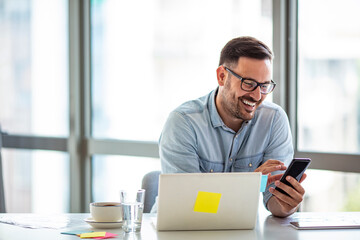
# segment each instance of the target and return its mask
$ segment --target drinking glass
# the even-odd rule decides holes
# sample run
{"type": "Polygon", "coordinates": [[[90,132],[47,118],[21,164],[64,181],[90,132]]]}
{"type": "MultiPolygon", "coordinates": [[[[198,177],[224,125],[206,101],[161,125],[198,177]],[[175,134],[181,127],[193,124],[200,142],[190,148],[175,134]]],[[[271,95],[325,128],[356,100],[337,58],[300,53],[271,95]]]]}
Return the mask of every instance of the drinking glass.
{"type": "Polygon", "coordinates": [[[123,231],[127,233],[132,232],[139,232],[141,229],[143,211],[145,195],[145,189],[141,189],[136,191],[126,190],[120,190],[120,201],[122,208],[122,215],[123,223],[122,227],[123,231]]]}

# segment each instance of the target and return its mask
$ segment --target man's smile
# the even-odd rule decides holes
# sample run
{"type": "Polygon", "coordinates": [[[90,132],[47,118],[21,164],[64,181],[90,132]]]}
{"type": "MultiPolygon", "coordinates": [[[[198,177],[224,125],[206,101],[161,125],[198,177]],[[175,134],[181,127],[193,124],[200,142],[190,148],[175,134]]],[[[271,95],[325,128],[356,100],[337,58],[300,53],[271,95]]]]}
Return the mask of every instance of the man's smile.
{"type": "Polygon", "coordinates": [[[240,100],[245,104],[251,106],[251,107],[255,107],[256,103],[257,102],[253,102],[245,99],[240,100]]]}
{"type": "Polygon", "coordinates": [[[242,107],[247,113],[252,114],[255,110],[256,109],[258,104],[259,104],[259,102],[250,100],[248,99],[241,98],[238,100],[242,103],[243,107],[242,107]]]}

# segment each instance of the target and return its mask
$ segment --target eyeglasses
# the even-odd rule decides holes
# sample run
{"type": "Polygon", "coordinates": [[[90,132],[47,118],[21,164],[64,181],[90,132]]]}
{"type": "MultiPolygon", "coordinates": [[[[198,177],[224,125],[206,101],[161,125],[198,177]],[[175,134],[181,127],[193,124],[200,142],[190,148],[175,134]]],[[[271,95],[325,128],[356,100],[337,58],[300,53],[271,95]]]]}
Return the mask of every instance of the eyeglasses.
{"type": "Polygon", "coordinates": [[[254,91],[259,85],[261,94],[267,94],[271,93],[274,89],[276,85],[276,84],[272,79],[270,83],[260,83],[252,79],[250,79],[244,78],[234,72],[228,68],[224,66],[225,69],[234,76],[240,80],[241,80],[241,89],[245,91],[250,92],[254,91]]]}

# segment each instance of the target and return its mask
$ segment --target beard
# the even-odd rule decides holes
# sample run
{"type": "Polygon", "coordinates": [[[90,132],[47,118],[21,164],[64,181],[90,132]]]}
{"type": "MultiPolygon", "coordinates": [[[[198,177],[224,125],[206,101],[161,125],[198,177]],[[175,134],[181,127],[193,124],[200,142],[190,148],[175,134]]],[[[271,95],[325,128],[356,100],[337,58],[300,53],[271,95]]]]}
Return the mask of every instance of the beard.
{"type": "Polygon", "coordinates": [[[230,81],[226,81],[224,88],[222,92],[222,97],[220,102],[224,110],[227,114],[228,115],[234,118],[245,121],[251,120],[254,117],[255,111],[260,104],[261,104],[262,100],[258,101],[253,99],[252,97],[244,95],[240,97],[236,97],[236,93],[231,91],[231,83],[230,81]],[[245,108],[243,100],[247,100],[251,102],[257,102],[253,111],[249,111],[245,108]]]}

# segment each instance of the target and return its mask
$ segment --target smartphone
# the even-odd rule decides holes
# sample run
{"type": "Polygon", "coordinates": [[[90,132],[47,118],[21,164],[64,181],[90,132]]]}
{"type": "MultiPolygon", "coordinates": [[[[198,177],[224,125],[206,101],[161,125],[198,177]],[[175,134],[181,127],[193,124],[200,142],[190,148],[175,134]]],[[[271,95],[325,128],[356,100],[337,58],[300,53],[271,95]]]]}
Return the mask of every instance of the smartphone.
{"type": "MultiPolygon", "coordinates": [[[[288,167],[284,174],[280,180],[282,182],[291,187],[293,186],[286,180],[287,175],[288,176],[291,176],[297,180],[299,182],[303,174],[309,165],[310,165],[311,159],[307,158],[294,158],[288,167]]],[[[287,195],[289,196],[286,192],[281,189],[277,187],[275,189],[282,193],[287,195]]]]}

